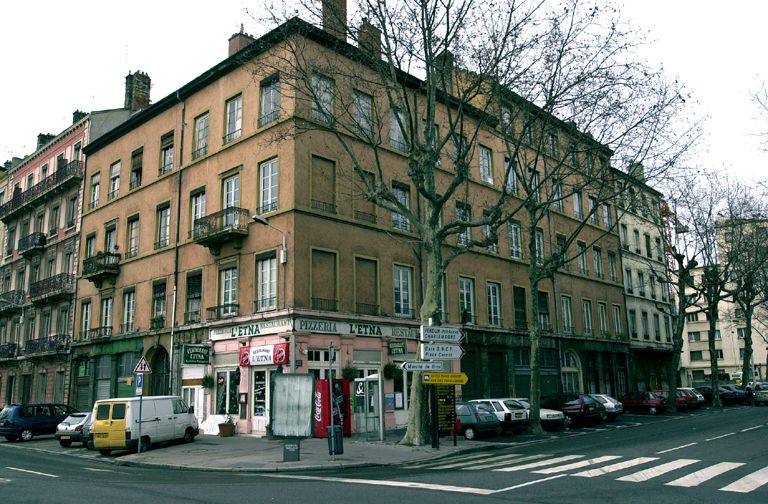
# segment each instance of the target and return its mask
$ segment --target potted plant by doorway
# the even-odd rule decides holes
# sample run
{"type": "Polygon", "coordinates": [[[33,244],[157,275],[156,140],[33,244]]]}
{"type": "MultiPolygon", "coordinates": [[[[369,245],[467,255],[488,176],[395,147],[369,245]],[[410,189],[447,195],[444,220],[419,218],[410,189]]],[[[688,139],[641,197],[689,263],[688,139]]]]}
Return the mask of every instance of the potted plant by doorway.
{"type": "Polygon", "coordinates": [[[214,377],[207,374],[203,376],[201,386],[206,389],[213,389],[215,383],[214,381],[214,377]]]}
{"type": "Polygon", "coordinates": [[[224,422],[218,424],[219,430],[219,437],[231,437],[234,435],[235,427],[234,421],[231,414],[227,414],[224,422]]]}

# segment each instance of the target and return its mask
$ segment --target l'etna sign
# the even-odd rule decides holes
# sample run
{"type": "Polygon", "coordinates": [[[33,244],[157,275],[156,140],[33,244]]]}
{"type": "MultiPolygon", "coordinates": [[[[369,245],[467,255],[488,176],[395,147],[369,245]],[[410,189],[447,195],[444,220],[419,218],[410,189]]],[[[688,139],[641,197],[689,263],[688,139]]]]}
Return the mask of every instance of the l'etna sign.
{"type": "Polygon", "coordinates": [[[183,345],[182,354],[182,364],[187,365],[205,365],[209,364],[210,347],[205,345],[183,345]]]}

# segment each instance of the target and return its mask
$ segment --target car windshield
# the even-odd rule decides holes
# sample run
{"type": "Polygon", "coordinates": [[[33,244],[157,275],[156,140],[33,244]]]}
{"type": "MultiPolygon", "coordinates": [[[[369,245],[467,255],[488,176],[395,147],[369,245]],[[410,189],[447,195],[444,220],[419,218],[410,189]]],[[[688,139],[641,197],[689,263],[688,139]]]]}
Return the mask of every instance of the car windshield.
{"type": "Polygon", "coordinates": [[[530,409],[530,403],[526,400],[519,400],[518,402],[522,405],[527,409],[530,409]]]}
{"type": "Polygon", "coordinates": [[[478,411],[481,412],[485,413],[489,413],[493,414],[493,411],[487,406],[483,404],[476,404],[475,406],[478,411]]]}
{"type": "Polygon", "coordinates": [[[591,397],[595,398],[594,399],[601,403],[606,404],[608,401],[605,397],[597,395],[591,397]]]}
{"type": "Polygon", "coordinates": [[[507,408],[511,410],[516,409],[526,409],[530,406],[528,406],[522,403],[522,401],[507,400],[503,402],[507,408]]]}
{"type": "Polygon", "coordinates": [[[88,413],[75,413],[70,415],[62,422],[67,423],[79,423],[83,421],[88,415],[88,413]]]}

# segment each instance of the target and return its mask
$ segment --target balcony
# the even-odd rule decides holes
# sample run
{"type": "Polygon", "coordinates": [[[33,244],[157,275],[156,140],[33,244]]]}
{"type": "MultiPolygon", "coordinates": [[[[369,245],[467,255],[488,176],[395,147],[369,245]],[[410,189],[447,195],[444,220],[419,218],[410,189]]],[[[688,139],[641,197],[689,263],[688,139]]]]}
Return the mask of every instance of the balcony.
{"type": "Polygon", "coordinates": [[[318,200],[312,199],[310,203],[311,208],[319,210],[324,212],[331,213],[337,213],[337,208],[335,204],[318,200]]]}
{"type": "Polygon", "coordinates": [[[208,316],[208,321],[213,321],[236,317],[239,315],[239,304],[234,303],[230,303],[207,308],[208,316]]]}
{"type": "Polygon", "coordinates": [[[366,315],[370,315],[375,316],[379,315],[379,304],[361,303],[355,303],[355,310],[357,314],[366,315]]]}
{"type": "Polygon", "coordinates": [[[99,289],[104,280],[113,280],[120,272],[120,254],[108,252],[99,252],[93,256],[85,259],[83,263],[83,277],[92,282],[99,289]]]}
{"type": "Polygon", "coordinates": [[[185,317],[184,319],[186,324],[200,323],[201,321],[201,314],[199,310],[192,310],[194,311],[189,311],[185,313],[185,317]]]}
{"type": "Polygon", "coordinates": [[[54,301],[71,297],[75,291],[75,275],[67,273],[61,273],[39,281],[35,282],[30,285],[29,298],[34,303],[54,301]]]}
{"type": "Polygon", "coordinates": [[[71,335],[52,335],[48,337],[25,341],[24,352],[26,356],[41,354],[66,353],[70,350],[71,335]]]}
{"type": "Polygon", "coordinates": [[[33,256],[41,254],[47,242],[45,233],[41,232],[34,232],[19,239],[18,249],[19,253],[24,256],[33,256]]]}
{"type": "Polygon", "coordinates": [[[89,329],[83,331],[81,335],[81,340],[91,340],[110,337],[112,334],[112,326],[102,326],[98,327],[89,329]]]}
{"type": "Polygon", "coordinates": [[[219,255],[222,245],[232,243],[235,249],[240,249],[244,237],[248,235],[248,230],[251,219],[248,209],[236,207],[230,207],[225,209],[195,220],[191,234],[192,239],[198,244],[207,247],[213,255],[219,255]]]}
{"type": "Polygon", "coordinates": [[[165,326],[165,315],[159,315],[151,318],[150,323],[150,329],[153,330],[159,330],[164,328],[165,326]]]}
{"type": "Polygon", "coordinates": [[[0,207],[0,219],[5,223],[10,221],[31,204],[39,204],[79,183],[82,179],[83,175],[83,164],[80,160],[75,160],[58,169],[53,173],[25,191],[15,194],[10,200],[0,207]]]}
{"type": "Polygon", "coordinates": [[[17,290],[8,291],[0,294],[0,313],[20,313],[22,309],[22,305],[24,304],[25,292],[17,289],[17,290]]]}
{"type": "Polygon", "coordinates": [[[312,309],[318,310],[329,311],[337,311],[338,300],[334,299],[330,299],[313,297],[311,299],[311,305],[312,309]]]}
{"type": "Polygon", "coordinates": [[[17,354],[18,345],[14,343],[5,343],[0,345],[0,359],[6,359],[15,358],[17,354]]]}

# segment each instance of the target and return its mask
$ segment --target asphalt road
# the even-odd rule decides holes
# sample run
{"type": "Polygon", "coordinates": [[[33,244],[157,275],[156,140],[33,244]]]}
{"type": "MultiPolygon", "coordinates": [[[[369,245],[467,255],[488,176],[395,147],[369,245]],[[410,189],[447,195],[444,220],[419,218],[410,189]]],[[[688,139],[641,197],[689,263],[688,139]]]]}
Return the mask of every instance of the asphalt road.
{"type": "Polygon", "coordinates": [[[44,439],[27,443],[0,443],[0,503],[122,503],[295,502],[438,503],[442,504],[505,501],[532,503],[613,502],[630,503],[745,503],[768,502],[768,408],[744,408],[709,410],[673,417],[626,416],[618,422],[555,433],[543,439],[525,435],[505,437],[509,448],[442,459],[426,463],[370,469],[284,474],[213,473],[118,466],[100,460],[97,454],[80,449],[48,451],[49,441],[44,439]]]}

